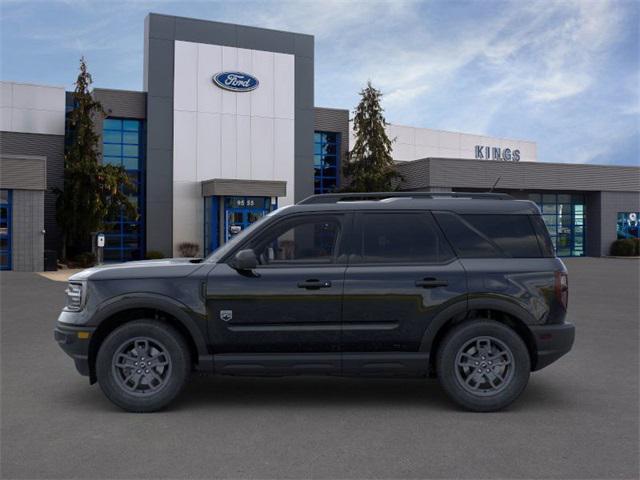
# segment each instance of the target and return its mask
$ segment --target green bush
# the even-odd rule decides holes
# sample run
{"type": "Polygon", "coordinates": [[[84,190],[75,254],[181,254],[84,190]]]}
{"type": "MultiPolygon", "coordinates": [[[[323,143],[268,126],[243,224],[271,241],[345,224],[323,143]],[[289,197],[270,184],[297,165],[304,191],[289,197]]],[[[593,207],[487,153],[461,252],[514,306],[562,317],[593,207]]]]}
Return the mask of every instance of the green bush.
{"type": "Polygon", "coordinates": [[[613,242],[611,246],[610,253],[613,256],[640,256],[640,239],[620,239],[613,242]]]}
{"type": "Polygon", "coordinates": [[[150,250],[152,251],[148,251],[145,257],[147,259],[161,259],[165,258],[164,254],[162,252],[158,251],[150,250]]]}
{"type": "Polygon", "coordinates": [[[76,265],[81,268],[89,268],[95,265],[96,261],[96,255],[91,252],[84,252],[77,255],[74,260],[76,265]]]}

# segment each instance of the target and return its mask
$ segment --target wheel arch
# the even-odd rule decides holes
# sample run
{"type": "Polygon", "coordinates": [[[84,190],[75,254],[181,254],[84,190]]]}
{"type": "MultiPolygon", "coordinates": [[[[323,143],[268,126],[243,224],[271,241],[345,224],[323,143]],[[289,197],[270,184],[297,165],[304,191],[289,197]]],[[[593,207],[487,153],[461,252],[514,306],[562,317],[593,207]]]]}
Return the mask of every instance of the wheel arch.
{"type": "Polygon", "coordinates": [[[136,295],[113,299],[96,314],[96,322],[97,326],[90,339],[88,357],[90,383],[96,383],[95,363],[98,351],[103,341],[110,333],[123,324],[139,319],[151,319],[171,325],[183,335],[189,347],[193,365],[198,366],[201,370],[209,367],[206,363],[209,357],[206,340],[206,334],[189,314],[186,306],[178,302],[151,294],[136,295]]]}
{"type": "Polygon", "coordinates": [[[435,371],[435,364],[438,350],[444,337],[457,325],[465,320],[480,319],[488,319],[497,321],[510,327],[517,333],[526,345],[531,361],[531,371],[535,370],[537,361],[537,349],[534,336],[528,325],[535,324],[535,319],[522,307],[509,300],[500,298],[491,298],[489,299],[471,299],[467,301],[464,310],[458,305],[454,305],[455,308],[447,308],[434,318],[425,332],[421,343],[420,350],[429,352],[429,374],[433,375],[435,371]]]}

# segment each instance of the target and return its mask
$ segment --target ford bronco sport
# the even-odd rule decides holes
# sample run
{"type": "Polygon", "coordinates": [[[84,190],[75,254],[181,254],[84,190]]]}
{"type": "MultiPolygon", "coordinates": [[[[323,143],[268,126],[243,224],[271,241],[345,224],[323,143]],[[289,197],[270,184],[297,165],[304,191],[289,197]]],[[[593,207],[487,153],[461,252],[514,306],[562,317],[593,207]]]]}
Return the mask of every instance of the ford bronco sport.
{"type": "Polygon", "coordinates": [[[566,321],[568,294],[567,269],[555,254],[537,205],[501,194],[407,193],[317,195],[269,214],[204,259],[174,259],[134,262],[88,269],[69,278],[67,301],[55,328],[55,339],[74,360],[78,371],[100,385],[106,396],[119,407],[134,412],[149,412],[165,407],[181,392],[192,370],[227,375],[275,376],[320,374],[350,376],[419,377],[436,376],[451,399],[468,410],[491,411],[507,407],[523,392],[531,372],[544,368],[569,351],[574,341],[574,326],[566,321]]]}

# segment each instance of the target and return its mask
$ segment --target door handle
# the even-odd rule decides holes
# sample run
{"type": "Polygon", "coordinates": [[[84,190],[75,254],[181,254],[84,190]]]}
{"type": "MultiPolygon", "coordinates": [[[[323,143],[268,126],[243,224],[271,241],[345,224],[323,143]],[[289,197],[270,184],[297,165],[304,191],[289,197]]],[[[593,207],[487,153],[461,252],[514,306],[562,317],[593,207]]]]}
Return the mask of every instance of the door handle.
{"type": "Polygon", "coordinates": [[[415,281],[415,287],[427,288],[431,288],[444,287],[448,286],[448,282],[444,280],[440,280],[433,278],[423,278],[425,279],[415,281]]]}
{"type": "Polygon", "coordinates": [[[331,287],[331,281],[322,281],[315,279],[309,279],[311,280],[302,281],[297,284],[299,288],[303,288],[313,290],[323,288],[327,288],[331,287]]]}

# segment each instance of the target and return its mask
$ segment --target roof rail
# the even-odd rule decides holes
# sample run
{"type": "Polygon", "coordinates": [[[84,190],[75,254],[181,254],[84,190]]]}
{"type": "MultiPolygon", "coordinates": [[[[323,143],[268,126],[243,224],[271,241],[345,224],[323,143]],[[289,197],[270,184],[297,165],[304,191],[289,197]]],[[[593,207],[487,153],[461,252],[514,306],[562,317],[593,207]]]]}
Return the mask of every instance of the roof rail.
{"type": "Polygon", "coordinates": [[[382,200],[394,198],[427,198],[432,199],[445,198],[474,199],[511,200],[514,198],[508,194],[500,193],[468,192],[408,192],[378,192],[356,193],[341,193],[319,194],[310,196],[297,203],[298,205],[307,204],[328,204],[351,201],[367,201],[382,200]]]}

